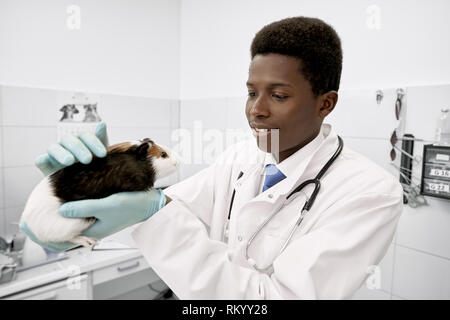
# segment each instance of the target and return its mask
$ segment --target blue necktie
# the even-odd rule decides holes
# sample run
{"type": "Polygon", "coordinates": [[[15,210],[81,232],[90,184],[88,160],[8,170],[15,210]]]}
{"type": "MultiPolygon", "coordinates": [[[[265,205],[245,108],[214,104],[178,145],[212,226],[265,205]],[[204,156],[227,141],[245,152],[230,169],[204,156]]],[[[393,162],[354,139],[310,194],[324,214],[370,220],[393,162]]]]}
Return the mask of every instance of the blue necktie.
{"type": "Polygon", "coordinates": [[[268,164],[267,166],[266,164],[266,174],[264,183],[263,188],[263,192],[270,188],[282,180],[286,178],[286,177],[276,166],[272,164],[268,164]]]}

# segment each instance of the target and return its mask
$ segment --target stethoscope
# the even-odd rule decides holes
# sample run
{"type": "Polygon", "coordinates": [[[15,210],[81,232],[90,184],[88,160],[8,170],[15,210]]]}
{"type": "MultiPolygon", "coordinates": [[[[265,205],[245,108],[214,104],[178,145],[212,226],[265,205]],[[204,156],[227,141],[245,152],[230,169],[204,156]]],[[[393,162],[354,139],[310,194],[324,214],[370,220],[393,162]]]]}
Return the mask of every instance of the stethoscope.
{"type": "MultiPolygon", "coordinates": [[[[305,181],[292,191],[286,198],[287,201],[294,194],[299,192],[309,184],[314,184],[314,189],[309,199],[305,203],[302,209],[299,217],[294,226],[291,230],[288,237],[279,251],[277,256],[279,256],[284,250],[292,238],[297,228],[299,227],[308,211],[310,210],[315,201],[321,185],[320,180],[340,154],[343,148],[343,140],[339,135],[338,138],[339,144],[334,154],[322,168],[315,178],[305,181]]],[[[278,211],[276,211],[270,216],[260,225],[247,242],[245,250],[245,256],[250,265],[251,265],[257,270],[262,271],[268,269],[273,263],[273,262],[264,267],[258,267],[255,260],[249,257],[248,251],[251,245],[257,236],[262,230],[278,213],[278,211]]],[[[228,230],[228,226],[230,219],[232,209],[236,190],[234,189],[232,194],[227,222],[225,228],[225,233],[227,236],[228,230]]],[[[237,180],[244,176],[242,171],[238,176],[237,180]]]]}

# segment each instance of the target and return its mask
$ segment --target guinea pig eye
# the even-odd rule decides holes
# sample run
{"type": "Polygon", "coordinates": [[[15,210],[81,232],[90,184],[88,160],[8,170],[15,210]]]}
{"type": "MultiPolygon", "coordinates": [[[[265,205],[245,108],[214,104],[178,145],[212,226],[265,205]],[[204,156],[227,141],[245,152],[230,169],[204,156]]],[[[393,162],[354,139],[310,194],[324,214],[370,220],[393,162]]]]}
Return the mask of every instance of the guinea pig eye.
{"type": "Polygon", "coordinates": [[[162,158],[167,158],[168,156],[166,152],[162,152],[161,155],[162,158]]]}

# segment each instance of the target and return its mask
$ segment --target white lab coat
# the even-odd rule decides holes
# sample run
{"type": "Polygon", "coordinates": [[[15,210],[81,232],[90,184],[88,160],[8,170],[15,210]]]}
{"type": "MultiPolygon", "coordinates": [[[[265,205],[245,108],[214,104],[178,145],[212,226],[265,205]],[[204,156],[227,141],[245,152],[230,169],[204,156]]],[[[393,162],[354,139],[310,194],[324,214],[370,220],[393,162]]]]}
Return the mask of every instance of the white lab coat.
{"type": "Polygon", "coordinates": [[[341,154],[322,179],[321,188],[316,201],[284,251],[277,254],[298,216],[307,196],[311,194],[313,186],[309,186],[288,200],[286,196],[304,180],[314,178],[338,147],[337,135],[331,130],[331,126],[324,124],[323,130],[325,138],[318,150],[298,165],[296,172],[264,192],[258,194],[263,163],[254,141],[248,141],[237,144],[220,156],[214,164],[191,177],[169,188],[164,192],[174,200],[133,231],[133,238],[151,267],[180,299],[341,299],[350,298],[369,275],[370,266],[377,265],[385,254],[393,238],[396,226],[403,207],[401,186],[394,177],[365,157],[345,147],[341,154]],[[273,267],[261,272],[253,268],[245,258],[245,249],[248,240],[261,223],[274,211],[279,212],[257,237],[249,249],[249,256],[261,266],[273,262],[273,267]],[[236,192],[231,217],[228,243],[223,242],[224,225],[227,219],[233,188],[236,192]],[[241,170],[244,176],[236,180],[241,170]]]}

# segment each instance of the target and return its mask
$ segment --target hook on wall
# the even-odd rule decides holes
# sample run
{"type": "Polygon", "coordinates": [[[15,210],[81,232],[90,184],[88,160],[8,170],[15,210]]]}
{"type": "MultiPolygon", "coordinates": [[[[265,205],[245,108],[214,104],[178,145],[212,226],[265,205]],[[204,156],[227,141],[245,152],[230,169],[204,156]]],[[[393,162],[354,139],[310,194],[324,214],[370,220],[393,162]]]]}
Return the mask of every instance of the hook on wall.
{"type": "Polygon", "coordinates": [[[397,99],[400,99],[401,100],[405,94],[405,92],[402,88],[398,88],[396,91],[397,95],[397,99]]]}
{"type": "Polygon", "coordinates": [[[384,94],[382,90],[377,90],[376,93],[376,101],[378,105],[380,105],[384,96],[384,94]]]}

